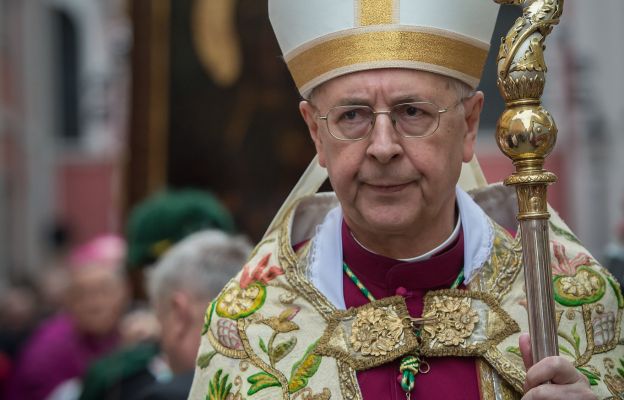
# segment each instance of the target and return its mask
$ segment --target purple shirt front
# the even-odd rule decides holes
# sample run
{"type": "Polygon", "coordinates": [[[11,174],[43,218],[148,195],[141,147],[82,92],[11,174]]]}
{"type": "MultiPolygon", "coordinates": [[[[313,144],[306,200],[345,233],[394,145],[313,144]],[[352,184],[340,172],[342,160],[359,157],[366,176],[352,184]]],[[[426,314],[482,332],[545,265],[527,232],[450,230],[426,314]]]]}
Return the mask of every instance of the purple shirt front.
{"type": "MultiPolygon", "coordinates": [[[[456,242],[427,260],[414,262],[403,262],[369,252],[356,242],[343,221],[342,233],[343,257],[348,266],[375,298],[379,299],[399,294],[404,296],[411,317],[420,317],[422,313],[424,296],[428,291],[449,288],[457,277],[463,266],[464,243],[462,229],[456,242]]],[[[480,399],[475,357],[437,357],[426,359],[432,369],[426,374],[417,374],[415,381],[415,387],[411,394],[412,399],[455,399],[480,399]]],[[[399,359],[375,368],[358,372],[357,377],[364,400],[392,399],[403,400],[406,396],[400,385],[399,359]]],[[[353,282],[344,274],[343,285],[346,308],[361,306],[369,302],[353,282]]]]}
{"type": "Polygon", "coordinates": [[[86,336],[77,331],[69,315],[62,314],[45,321],[26,344],[17,364],[15,373],[9,384],[7,400],[36,400],[45,399],[57,385],[69,379],[82,376],[90,362],[114,349],[118,343],[118,337],[116,333],[101,337],[86,336]]]}

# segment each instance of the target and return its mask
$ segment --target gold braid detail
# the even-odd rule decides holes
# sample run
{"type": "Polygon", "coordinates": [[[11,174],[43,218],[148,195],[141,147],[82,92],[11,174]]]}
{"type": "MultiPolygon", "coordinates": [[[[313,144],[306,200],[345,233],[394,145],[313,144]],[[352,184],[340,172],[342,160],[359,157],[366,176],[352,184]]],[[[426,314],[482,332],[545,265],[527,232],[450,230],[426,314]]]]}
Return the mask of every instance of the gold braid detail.
{"type": "MultiPolygon", "coordinates": [[[[322,293],[308,281],[304,273],[308,260],[309,251],[306,251],[303,258],[298,258],[290,243],[290,227],[293,221],[294,216],[294,212],[299,204],[303,199],[299,199],[287,212],[280,224],[277,233],[279,250],[278,257],[280,264],[284,270],[286,279],[291,286],[291,290],[295,291],[314,307],[327,322],[330,315],[337,310],[322,293]]],[[[357,382],[355,370],[350,367],[345,363],[339,360],[335,360],[338,368],[340,386],[343,398],[351,400],[362,400],[363,398],[357,382]]]]}
{"type": "Polygon", "coordinates": [[[500,351],[496,348],[492,346],[483,356],[497,372],[502,377],[510,384],[511,384],[516,391],[520,393],[524,393],[523,385],[526,377],[526,373],[515,365],[502,355],[500,351]]]}

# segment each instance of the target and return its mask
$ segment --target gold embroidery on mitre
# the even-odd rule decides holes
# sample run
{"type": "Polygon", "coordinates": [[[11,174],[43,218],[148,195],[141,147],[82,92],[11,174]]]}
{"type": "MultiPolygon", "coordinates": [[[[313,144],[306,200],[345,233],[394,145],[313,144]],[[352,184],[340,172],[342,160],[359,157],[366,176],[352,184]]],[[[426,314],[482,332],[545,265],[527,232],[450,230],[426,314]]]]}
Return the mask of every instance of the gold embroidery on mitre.
{"type": "Polygon", "coordinates": [[[519,326],[500,305],[493,295],[483,292],[453,289],[428,292],[424,299],[423,318],[433,321],[423,325],[422,337],[421,354],[425,356],[479,356],[512,334],[520,331],[519,326]]]}
{"type": "Polygon", "coordinates": [[[363,306],[333,313],[330,317],[328,325],[315,351],[318,354],[332,357],[344,362],[356,370],[368,369],[386,363],[412,351],[418,347],[418,340],[412,328],[411,320],[403,297],[395,296],[369,303],[363,306]]]}
{"type": "Polygon", "coordinates": [[[487,58],[488,49],[473,41],[467,40],[463,37],[436,30],[422,28],[421,30],[380,30],[375,27],[365,27],[351,30],[344,34],[331,35],[296,52],[286,56],[287,65],[299,90],[317,78],[338,71],[357,70],[361,66],[366,65],[380,67],[380,65],[408,68],[410,67],[437,72],[444,71],[448,74],[454,73],[458,79],[462,76],[478,82],[487,58]]]}
{"type": "Polygon", "coordinates": [[[396,8],[395,0],[360,0],[356,2],[359,27],[360,26],[364,26],[386,24],[391,24],[395,22],[396,8]]]}

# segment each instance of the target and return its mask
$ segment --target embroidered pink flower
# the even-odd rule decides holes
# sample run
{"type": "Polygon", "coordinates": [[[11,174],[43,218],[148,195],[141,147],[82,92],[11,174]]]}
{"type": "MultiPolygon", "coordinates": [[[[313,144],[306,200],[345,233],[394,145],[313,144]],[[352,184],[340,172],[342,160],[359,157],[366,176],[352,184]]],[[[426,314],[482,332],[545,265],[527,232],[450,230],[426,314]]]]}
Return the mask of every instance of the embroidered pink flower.
{"type": "Polygon", "coordinates": [[[219,343],[228,348],[238,350],[242,348],[242,342],[239,335],[237,326],[235,322],[231,320],[227,319],[219,319],[217,322],[217,335],[219,343]]]}
{"type": "Polygon", "coordinates": [[[244,289],[251,283],[256,281],[266,285],[266,284],[280,275],[285,274],[281,267],[277,266],[272,266],[267,268],[271,253],[269,253],[261,259],[259,263],[252,269],[249,264],[244,266],[240,279],[240,287],[244,289]]]}
{"type": "Polygon", "coordinates": [[[560,275],[575,276],[578,267],[591,264],[591,259],[586,253],[579,253],[573,259],[569,259],[566,254],[566,249],[562,244],[556,241],[552,241],[554,254],[556,261],[551,264],[553,275],[560,275]]]}

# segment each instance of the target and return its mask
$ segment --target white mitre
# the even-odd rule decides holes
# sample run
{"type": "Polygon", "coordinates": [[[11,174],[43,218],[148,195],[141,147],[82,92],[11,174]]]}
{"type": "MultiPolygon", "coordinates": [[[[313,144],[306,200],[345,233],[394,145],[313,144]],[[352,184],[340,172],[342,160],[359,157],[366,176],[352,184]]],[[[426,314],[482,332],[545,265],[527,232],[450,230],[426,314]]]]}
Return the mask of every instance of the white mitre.
{"type": "Polygon", "coordinates": [[[306,99],[313,88],[332,78],[352,72],[380,68],[407,68],[429,71],[458,79],[473,88],[478,86],[487,56],[499,8],[493,0],[269,0],[269,16],[286,63],[302,96],[306,99]]]}

